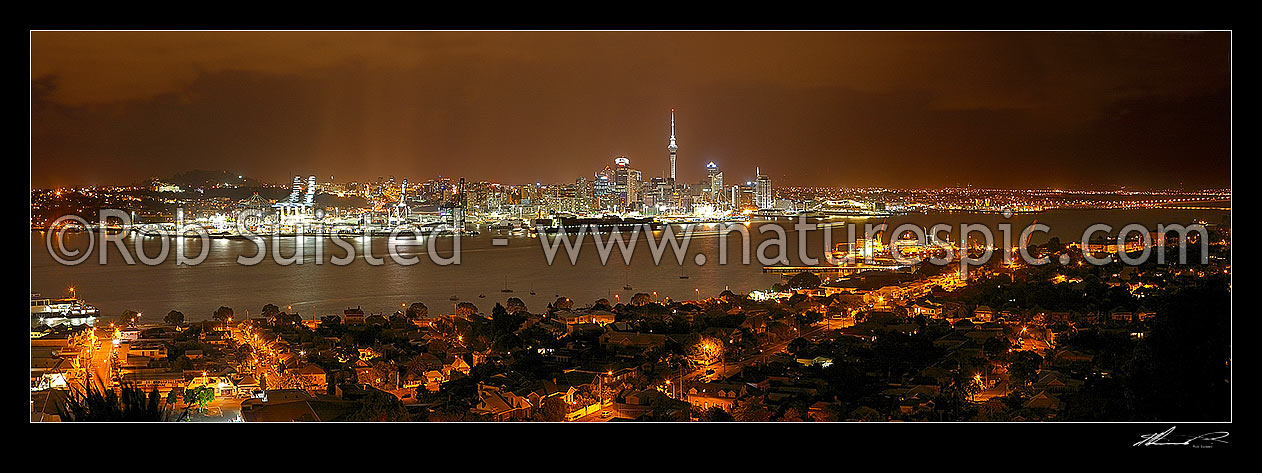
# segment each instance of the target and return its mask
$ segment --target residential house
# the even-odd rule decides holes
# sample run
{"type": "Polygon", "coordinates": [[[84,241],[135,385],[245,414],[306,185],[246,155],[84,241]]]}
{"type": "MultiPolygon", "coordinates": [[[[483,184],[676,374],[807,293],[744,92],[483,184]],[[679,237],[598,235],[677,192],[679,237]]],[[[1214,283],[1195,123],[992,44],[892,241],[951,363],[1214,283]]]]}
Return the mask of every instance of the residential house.
{"type": "Polygon", "coordinates": [[[994,320],[995,311],[989,307],[984,305],[981,305],[974,310],[972,318],[974,322],[990,322],[994,320]]]}
{"type": "Polygon", "coordinates": [[[357,308],[344,310],[344,314],[342,319],[344,324],[351,325],[361,325],[365,324],[365,319],[366,319],[364,311],[359,307],[355,307],[357,308]]]}
{"type": "Polygon", "coordinates": [[[1059,393],[1076,391],[1085,383],[1081,380],[1073,379],[1055,370],[1042,370],[1039,374],[1038,380],[1032,384],[1035,389],[1052,393],[1059,393]]]}
{"type": "Polygon", "coordinates": [[[127,347],[127,356],[131,357],[135,356],[140,357],[146,357],[150,359],[159,360],[166,359],[168,355],[167,346],[164,344],[147,344],[138,346],[134,345],[127,347]]]}
{"type": "Polygon", "coordinates": [[[424,372],[424,384],[427,390],[431,392],[437,392],[440,388],[442,383],[447,380],[446,376],[441,372],[434,370],[424,372]]]}
{"type": "Polygon", "coordinates": [[[1046,391],[1041,391],[1032,397],[1023,404],[1023,407],[1032,409],[1055,410],[1059,409],[1060,405],[1060,400],[1055,396],[1046,391]]]}
{"type": "Polygon", "coordinates": [[[765,333],[768,327],[768,321],[765,315],[760,314],[747,317],[742,323],[740,327],[749,331],[754,334],[760,334],[765,333]]]}
{"type": "Polygon", "coordinates": [[[602,347],[621,349],[633,349],[642,350],[665,347],[666,335],[649,333],[635,332],[616,332],[610,331],[603,334],[599,337],[599,341],[602,347]]]}
{"type": "Polygon", "coordinates": [[[530,417],[532,410],[532,405],[527,398],[505,390],[497,386],[479,383],[477,391],[478,400],[471,411],[476,414],[488,416],[495,421],[506,421],[512,419],[524,420],[530,417]]]}
{"type": "Polygon", "coordinates": [[[452,372],[458,372],[467,375],[470,373],[472,367],[462,358],[453,356],[451,361],[443,366],[442,370],[443,376],[450,377],[452,372]]]}
{"type": "Polygon", "coordinates": [[[553,313],[551,317],[569,326],[580,324],[595,324],[603,326],[614,322],[615,314],[607,310],[593,309],[577,309],[573,310],[564,310],[553,313]]]}
{"type": "Polygon", "coordinates": [[[303,381],[304,386],[310,391],[318,393],[323,393],[327,392],[328,385],[327,378],[327,373],[318,365],[309,363],[298,369],[298,375],[303,381]]]}
{"type": "Polygon", "coordinates": [[[910,315],[915,316],[920,315],[932,318],[937,318],[942,316],[942,305],[927,301],[923,301],[912,304],[908,309],[910,315]]]}
{"type": "Polygon", "coordinates": [[[730,413],[736,401],[746,393],[747,388],[745,384],[722,383],[713,382],[689,387],[687,393],[687,400],[696,410],[703,411],[712,407],[718,407],[730,413]]]}

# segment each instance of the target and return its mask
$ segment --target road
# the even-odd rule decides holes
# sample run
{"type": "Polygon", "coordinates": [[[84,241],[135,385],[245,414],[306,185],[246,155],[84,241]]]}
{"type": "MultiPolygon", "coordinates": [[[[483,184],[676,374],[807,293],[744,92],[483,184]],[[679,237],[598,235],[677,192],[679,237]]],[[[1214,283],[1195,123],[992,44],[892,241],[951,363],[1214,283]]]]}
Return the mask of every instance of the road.
{"type": "Polygon", "coordinates": [[[607,422],[618,416],[618,410],[612,401],[606,400],[600,409],[587,415],[574,420],[573,422],[607,422]],[[602,417],[601,414],[607,411],[611,414],[609,417],[602,417]]]}
{"type": "MultiPolygon", "coordinates": [[[[85,346],[81,355],[81,365],[93,386],[110,388],[114,376],[112,362],[112,357],[117,349],[112,342],[112,330],[105,328],[95,328],[95,346],[85,346]]],[[[76,382],[76,389],[84,389],[82,378],[76,382]]]]}

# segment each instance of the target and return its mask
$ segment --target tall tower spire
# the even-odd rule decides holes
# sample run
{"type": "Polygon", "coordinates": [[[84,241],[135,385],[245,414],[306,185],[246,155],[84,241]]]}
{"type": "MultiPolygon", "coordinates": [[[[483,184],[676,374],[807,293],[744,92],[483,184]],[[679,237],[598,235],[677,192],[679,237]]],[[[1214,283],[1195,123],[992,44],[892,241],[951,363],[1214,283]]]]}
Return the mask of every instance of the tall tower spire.
{"type": "Polygon", "coordinates": [[[672,181],[676,179],[676,155],[678,147],[676,143],[675,128],[675,119],[674,115],[675,109],[671,108],[671,133],[668,148],[670,164],[669,171],[669,177],[672,181]]]}

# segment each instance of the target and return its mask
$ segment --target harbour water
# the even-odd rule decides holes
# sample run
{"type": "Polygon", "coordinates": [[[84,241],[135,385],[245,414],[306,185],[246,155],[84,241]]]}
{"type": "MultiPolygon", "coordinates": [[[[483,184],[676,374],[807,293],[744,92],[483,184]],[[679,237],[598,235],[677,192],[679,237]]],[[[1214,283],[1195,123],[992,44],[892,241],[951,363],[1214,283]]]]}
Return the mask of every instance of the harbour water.
{"type": "MultiPolygon", "coordinates": [[[[743,250],[738,234],[728,236],[727,265],[719,265],[719,240],[713,224],[700,225],[680,265],[669,247],[656,265],[646,239],[641,235],[629,266],[615,247],[604,265],[590,235],[585,240],[575,264],[570,263],[563,245],[550,265],[539,239],[483,228],[477,236],[461,236],[461,262],[457,265],[438,265],[431,261],[425,246],[406,247],[401,256],[419,256],[419,264],[405,266],[387,257],[387,238],[346,238],[358,258],[344,267],[330,263],[332,258],[345,256],[345,250],[325,239],[323,257],[317,265],[313,236],[306,239],[306,257],[301,264],[280,265],[271,256],[276,249],[267,245],[268,255],[257,265],[243,266],[236,259],[256,255],[253,242],[239,239],[210,239],[207,259],[194,266],[177,265],[174,257],[156,266],[126,263],[115,244],[110,243],[107,264],[99,264],[100,240],[86,262],[70,267],[56,262],[45,247],[45,232],[31,232],[31,291],[55,296],[74,286],[79,297],[97,306],[107,316],[130,310],[141,312],[147,320],[158,320],[171,309],[182,311],[188,320],[206,320],[218,306],[231,306],[239,316],[256,315],[262,306],[270,303],[308,318],[337,313],[348,307],[360,306],[367,312],[391,313],[406,304],[423,301],[433,313],[445,313],[454,307],[453,295],[489,313],[494,304],[513,296],[522,299],[531,311],[540,311],[559,296],[572,298],[580,307],[603,297],[616,304],[640,291],[677,300],[713,296],[727,288],[738,293],[768,288],[782,276],[764,273],[754,253],[761,242],[776,235],[755,231],[762,222],[750,222],[750,265],[741,264],[743,250]],[[365,244],[374,258],[385,258],[382,265],[370,265],[365,258],[365,244]],[[507,238],[507,246],[492,245],[495,238],[507,238]],[[697,265],[697,254],[705,255],[705,264],[697,265]]],[[[846,241],[845,225],[853,222],[861,233],[865,223],[889,225],[889,231],[906,222],[928,227],[942,222],[957,228],[964,223],[979,223],[995,228],[1001,223],[1012,223],[1014,240],[1022,228],[1035,222],[1051,226],[1050,235],[1035,234],[1034,244],[1056,235],[1066,242],[1079,240],[1084,229],[1097,222],[1112,225],[1115,231],[1128,224],[1188,224],[1195,220],[1222,224],[1227,210],[1059,210],[1011,216],[972,213],[916,214],[874,219],[831,220],[833,244],[846,241]]],[[[800,264],[794,219],[775,220],[786,229],[789,263],[800,264]]],[[[807,232],[807,256],[818,258],[823,254],[823,231],[807,232]]],[[[66,247],[87,249],[92,233],[67,234],[66,247]]],[[[452,236],[435,238],[436,253],[444,258],[452,255],[452,236]]],[[[139,236],[148,256],[160,253],[161,240],[139,236]]],[[[182,250],[191,257],[201,253],[201,242],[189,239],[182,250]]],[[[294,255],[294,238],[280,240],[280,255],[294,255]]],[[[126,235],[122,240],[135,259],[134,237],[126,235]]],[[[172,239],[171,252],[180,247],[172,239]]]]}

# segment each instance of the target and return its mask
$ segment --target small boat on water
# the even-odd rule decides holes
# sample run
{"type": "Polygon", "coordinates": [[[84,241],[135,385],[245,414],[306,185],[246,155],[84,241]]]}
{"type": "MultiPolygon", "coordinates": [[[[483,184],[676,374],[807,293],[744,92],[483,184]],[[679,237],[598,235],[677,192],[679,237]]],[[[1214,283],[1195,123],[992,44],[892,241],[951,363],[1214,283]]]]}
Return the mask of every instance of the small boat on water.
{"type": "Polygon", "coordinates": [[[503,293],[512,293],[513,291],[512,289],[508,288],[507,282],[507,278],[505,278],[505,285],[503,289],[500,291],[503,293]]]}
{"type": "Polygon", "coordinates": [[[452,301],[457,301],[461,299],[458,296],[454,295],[453,295],[448,299],[452,301]]]}

